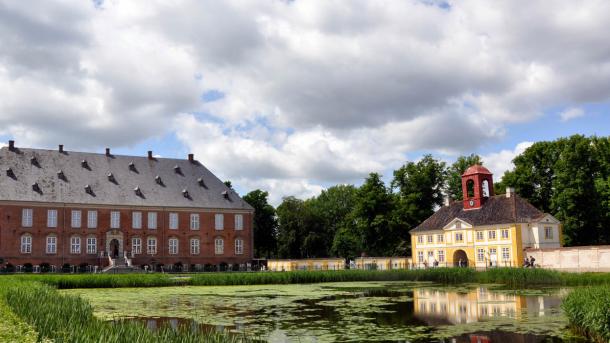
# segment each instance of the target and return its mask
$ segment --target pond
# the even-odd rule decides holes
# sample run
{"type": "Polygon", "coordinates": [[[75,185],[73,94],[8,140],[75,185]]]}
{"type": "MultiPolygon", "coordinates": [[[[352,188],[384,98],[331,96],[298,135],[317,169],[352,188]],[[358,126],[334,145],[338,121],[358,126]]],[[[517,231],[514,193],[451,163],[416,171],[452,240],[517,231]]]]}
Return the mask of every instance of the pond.
{"type": "Polygon", "coordinates": [[[272,342],[358,342],[362,341],[417,342],[575,342],[581,340],[570,336],[566,329],[567,321],[560,309],[561,299],[568,291],[564,289],[523,290],[509,290],[493,285],[464,285],[457,287],[443,287],[427,283],[389,282],[348,282],[295,285],[217,286],[144,288],[92,289],[67,290],[62,292],[84,297],[93,305],[96,315],[107,320],[129,319],[143,322],[153,330],[163,325],[184,326],[192,330],[224,330],[248,335],[272,342]]]}

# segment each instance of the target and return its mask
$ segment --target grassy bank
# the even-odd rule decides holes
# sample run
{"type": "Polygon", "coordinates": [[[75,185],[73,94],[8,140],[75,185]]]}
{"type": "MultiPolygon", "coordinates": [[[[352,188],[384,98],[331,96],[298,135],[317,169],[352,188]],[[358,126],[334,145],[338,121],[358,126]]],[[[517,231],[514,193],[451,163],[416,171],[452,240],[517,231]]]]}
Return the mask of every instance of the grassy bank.
{"type": "MultiPolygon", "coordinates": [[[[36,341],[49,340],[55,342],[106,342],[110,343],[129,342],[174,342],[178,343],[205,342],[242,342],[248,340],[244,337],[212,332],[208,333],[201,333],[193,332],[187,328],[177,330],[167,327],[160,328],[153,332],[142,323],[126,322],[118,322],[114,323],[103,321],[94,317],[92,307],[84,300],[77,296],[60,295],[55,288],[36,282],[16,282],[5,288],[4,294],[6,303],[17,317],[36,328],[37,332],[36,341]]],[[[24,342],[23,337],[7,341],[24,342]]]]}
{"type": "Polygon", "coordinates": [[[577,288],[570,293],[563,302],[562,307],[570,322],[572,329],[598,342],[610,342],[610,286],[601,286],[581,288],[577,288]]]}
{"type": "Polygon", "coordinates": [[[186,276],[180,276],[165,274],[131,274],[117,275],[95,274],[71,275],[20,275],[3,277],[19,280],[37,281],[60,289],[83,288],[153,287],[188,285],[241,285],[309,283],[332,282],[365,281],[428,281],[443,284],[476,283],[489,283],[504,284],[511,287],[535,287],[543,285],[556,286],[564,285],[568,286],[610,284],[610,273],[565,273],[542,269],[506,268],[497,268],[479,272],[466,268],[434,268],[436,269],[418,270],[368,271],[358,270],[330,271],[259,272],[237,272],[193,274],[186,276]]]}

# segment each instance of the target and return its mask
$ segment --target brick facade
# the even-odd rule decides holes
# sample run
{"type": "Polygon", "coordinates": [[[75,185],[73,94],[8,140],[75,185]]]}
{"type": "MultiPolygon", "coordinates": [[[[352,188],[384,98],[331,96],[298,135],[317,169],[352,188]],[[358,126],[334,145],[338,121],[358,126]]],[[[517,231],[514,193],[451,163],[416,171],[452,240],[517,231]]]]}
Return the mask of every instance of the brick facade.
{"type": "Polygon", "coordinates": [[[87,264],[102,267],[108,265],[108,255],[109,234],[118,237],[122,236],[122,250],[127,252],[128,256],[132,256],[132,237],[140,237],[142,253],[133,256],[132,261],[133,265],[151,265],[155,264],[172,265],[179,262],[184,265],[227,264],[244,264],[252,260],[252,212],[227,209],[218,210],[202,209],[142,207],[97,207],[89,205],[84,206],[37,203],[5,203],[0,203],[0,256],[6,264],[11,264],[15,266],[27,264],[38,265],[46,263],[59,268],[65,264],[76,265],[87,264]],[[29,233],[32,238],[31,253],[21,253],[21,237],[29,233]],[[22,227],[22,212],[24,208],[33,210],[32,227],[22,227]],[[47,225],[47,214],[49,209],[57,210],[57,227],[51,229],[47,225]],[[97,211],[97,228],[87,228],[87,211],[97,211]],[[155,237],[157,241],[157,254],[151,255],[147,253],[147,237],[155,237]],[[81,210],[81,228],[73,228],[71,221],[72,210],[81,210]],[[56,253],[51,254],[47,253],[47,238],[54,234],[57,238],[56,253]],[[111,211],[120,211],[120,228],[111,230],[111,211]],[[132,228],[132,216],[134,212],[142,212],[141,230],[132,228]],[[70,240],[74,236],[80,237],[80,254],[71,253],[70,240]],[[148,212],[157,212],[157,229],[148,229],[148,212]],[[96,237],[96,254],[87,254],[87,237],[96,237]],[[191,238],[200,238],[200,254],[191,254],[190,243],[191,238]],[[169,229],[169,216],[171,212],[178,213],[178,230],[169,229]],[[214,239],[219,237],[224,240],[224,254],[215,254],[214,239]],[[199,230],[191,230],[190,225],[191,214],[199,214],[200,221],[199,230]],[[178,238],[178,254],[169,254],[169,238],[178,238]],[[215,230],[215,214],[224,214],[223,230],[215,230]],[[243,240],[243,254],[235,255],[235,241],[238,237],[243,240]],[[243,230],[235,230],[235,214],[243,215],[243,230]]]}

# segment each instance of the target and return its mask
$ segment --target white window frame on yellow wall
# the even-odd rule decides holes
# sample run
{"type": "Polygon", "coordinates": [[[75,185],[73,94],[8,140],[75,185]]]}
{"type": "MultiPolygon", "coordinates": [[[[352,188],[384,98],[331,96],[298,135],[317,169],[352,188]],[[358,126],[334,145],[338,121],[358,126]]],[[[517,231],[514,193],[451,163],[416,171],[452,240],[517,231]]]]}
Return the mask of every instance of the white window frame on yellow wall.
{"type": "Polygon", "coordinates": [[[489,230],[488,233],[488,240],[496,240],[497,236],[497,234],[496,230],[489,230]]]}
{"type": "Polygon", "coordinates": [[[476,231],[476,240],[478,241],[482,241],[486,238],[485,237],[484,231],[476,231]]]}
{"type": "Polygon", "coordinates": [[[443,250],[438,250],[437,253],[438,258],[438,262],[443,263],[445,262],[445,251],[443,250]]]}
{"type": "Polygon", "coordinates": [[[503,228],[505,229],[501,229],[501,238],[504,239],[509,239],[510,237],[510,232],[508,228],[503,228]]]}
{"type": "Polygon", "coordinates": [[[424,241],[423,236],[424,235],[418,235],[417,238],[417,243],[422,244],[423,244],[424,241]]]}
{"type": "Polygon", "coordinates": [[[545,240],[552,240],[554,237],[553,227],[549,226],[545,227],[544,228],[544,234],[545,240]]]}
{"type": "Polygon", "coordinates": [[[418,263],[423,263],[424,261],[424,252],[422,251],[418,251],[417,254],[418,259],[418,263]]]}
{"type": "Polygon", "coordinates": [[[502,257],[502,261],[510,261],[510,248],[508,247],[502,247],[501,250],[502,257]]]}
{"type": "Polygon", "coordinates": [[[433,235],[427,235],[427,243],[432,243],[434,242],[433,237],[433,235]]]}
{"type": "Polygon", "coordinates": [[[458,242],[462,242],[464,241],[464,237],[462,236],[464,236],[462,232],[456,232],[455,235],[455,241],[458,242]]]}
{"type": "Polygon", "coordinates": [[[443,243],[444,241],[444,234],[438,234],[437,237],[437,243],[443,243]]]}
{"type": "Polygon", "coordinates": [[[484,262],[485,260],[485,249],[483,248],[478,248],[477,251],[477,262],[484,262]]]}

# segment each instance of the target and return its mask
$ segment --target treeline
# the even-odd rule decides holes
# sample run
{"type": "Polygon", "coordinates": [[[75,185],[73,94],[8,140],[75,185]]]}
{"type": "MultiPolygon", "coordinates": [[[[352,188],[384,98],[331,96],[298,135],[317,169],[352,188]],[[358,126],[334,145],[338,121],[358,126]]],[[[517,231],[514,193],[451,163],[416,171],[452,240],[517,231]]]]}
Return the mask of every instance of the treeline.
{"type": "MultiPolygon", "coordinates": [[[[411,242],[408,231],[430,216],[442,203],[445,194],[456,200],[462,199],[461,175],[470,165],[484,163],[478,155],[461,156],[451,165],[427,155],[417,162],[409,162],[393,172],[393,178],[389,185],[384,184],[379,174],[371,173],[360,187],[349,185],[336,185],[325,190],[318,196],[304,200],[287,196],[276,209],[268,203],[268,193],[261,190],[252,191],[243,198],[255,208],[254,229],[255,257],[299,258],[336,256],[355,257],[363,253],[369,256],[394,255],[410,255],[411,242]]],[[[564,223],[564,245],[610,244],[610,138],[573,136],[554,141],[536,143],[514,159],[515,168],[505,174],[503,180],[495,185],[496,192],[502,193],[506,186],[515,187],[518,194],[527,199],[542,211],[551,213],[564,223]]]]}

